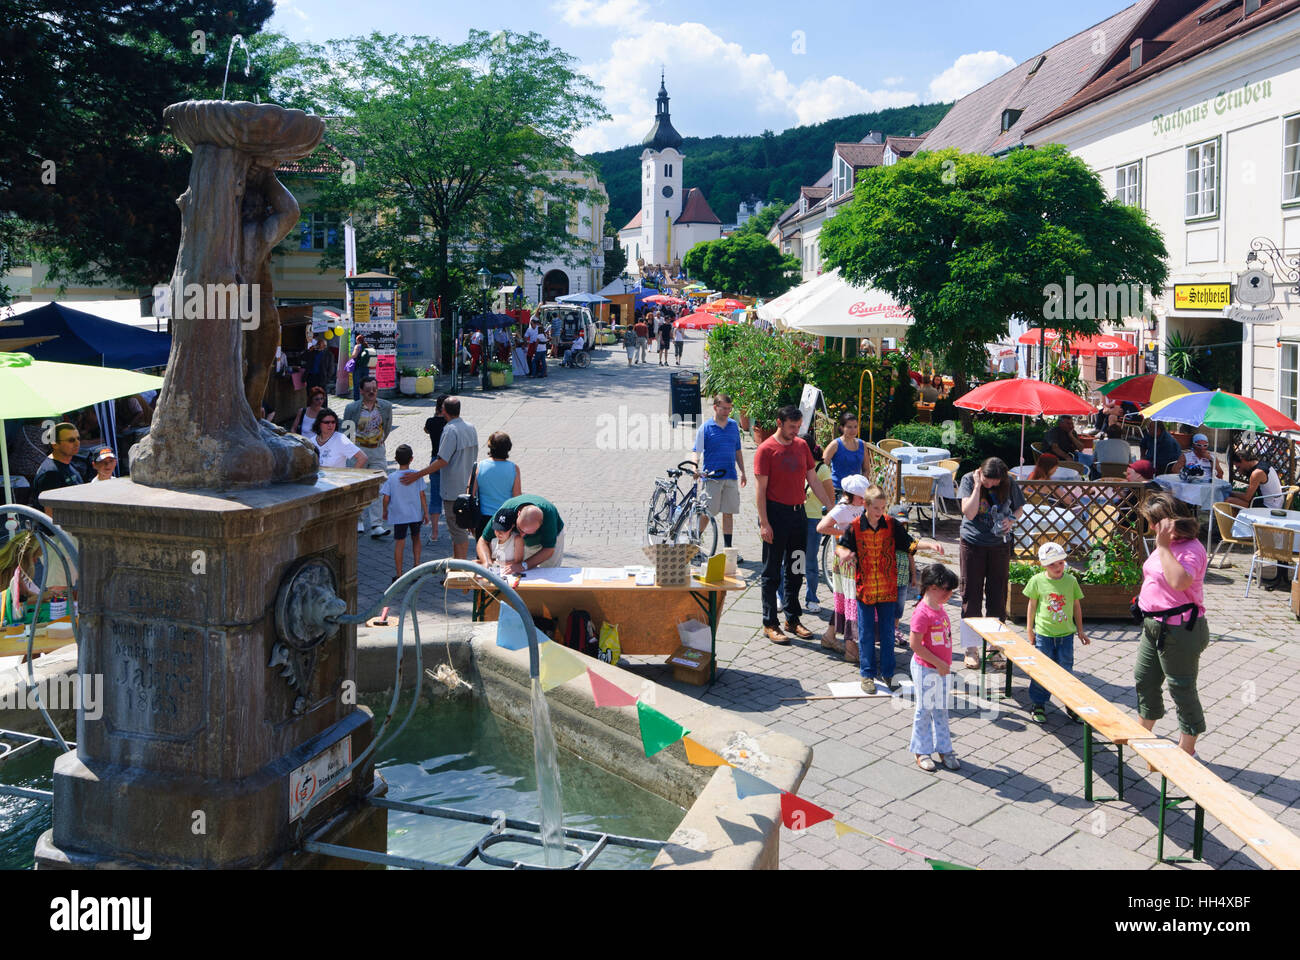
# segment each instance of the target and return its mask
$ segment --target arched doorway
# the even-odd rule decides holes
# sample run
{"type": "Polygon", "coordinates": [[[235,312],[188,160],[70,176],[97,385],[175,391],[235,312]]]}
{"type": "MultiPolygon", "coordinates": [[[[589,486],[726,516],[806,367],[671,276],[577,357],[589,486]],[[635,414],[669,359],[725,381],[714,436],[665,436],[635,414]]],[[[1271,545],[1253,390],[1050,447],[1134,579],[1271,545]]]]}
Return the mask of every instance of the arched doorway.
{"type": "Polygon", "coordinates": [[[553,302],[560,296],[568,295],[570,289],[569,278],[565,271],[557,269],[546,273],[543,278],[542,302],[553,302]]]}

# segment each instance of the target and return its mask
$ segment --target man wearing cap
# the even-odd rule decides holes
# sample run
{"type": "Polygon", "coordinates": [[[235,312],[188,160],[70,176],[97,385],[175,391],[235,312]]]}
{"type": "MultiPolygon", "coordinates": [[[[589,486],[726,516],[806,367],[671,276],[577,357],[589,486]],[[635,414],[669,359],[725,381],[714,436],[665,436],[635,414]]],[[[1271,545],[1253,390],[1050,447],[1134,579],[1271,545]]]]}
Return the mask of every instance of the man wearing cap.
{"type": "Polygon", "coordinates": [[[490,556],[491,544],[498,532],[505,533],[512,531],[522,536],[525,549],[523,562],[506,564],[503,569],[506,574],[522,574],[532,569],[562,566],[564,550],[564,523],[553,503],[540,495],[525,494],[506,500],[483,530],[478,547],[480,558],[485,545],[490,556]]]}
{"type": "Polygon", "coordinates": [[[117,459],[111,448],[103,447],[91,463],[97,474],[89,481],[93,483],[111,479],[117,464],[117,459]]]}
{"type": "Polygon", "coordinates": [[[1204,475],[1208,477],[1212,469],[1216,477],[1222,479],[1224,475],[1222,465],[1209,450],[1209,439],[1204,433],[1196,433],[1193,438],[1191,449],[1184,452],[1170,468],[1170,473],[1179,473],[1186,467],[1200,467],[1204,475]]]}

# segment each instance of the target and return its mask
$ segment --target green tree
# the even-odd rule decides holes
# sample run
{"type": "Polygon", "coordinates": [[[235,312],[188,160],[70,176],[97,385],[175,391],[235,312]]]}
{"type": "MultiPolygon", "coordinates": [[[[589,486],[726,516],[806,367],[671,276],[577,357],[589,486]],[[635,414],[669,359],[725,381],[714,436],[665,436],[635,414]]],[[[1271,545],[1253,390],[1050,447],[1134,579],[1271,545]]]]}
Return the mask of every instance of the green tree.
{"type": "Polygon", "coordinates": [[[608,284],[623,273],[627,266],[628,260],[626,251],[619,242],[616,228],[607,218],[603,235],[613,238],[613,249],[605,254],[605,265],[602,277],[602,286],[608,284]]]}
{"type": "Polygon", "coordinates": [[[785,201],[777,200],[766,206],[756,215],[750,218],[736,233],[740,234],[754,233],[764,238],[789,206],[785,201]]]}
{"type": "Polygon", "coordinates": [[[931,350],[954,373],[958,395],[966,390],[967,373],[986,366],[985,344],[1005,337],[1012,316],[1072,333],[1095,333],[1108,312],[1106,299],[1098,296],[1091,316],[1078,316],[1072,309],[1056,320],[1049,294],[1054,285],[1065,286],[1071,276],[1076,290],[1116,284],[1160,288],[1168,274],[1163,239],[1142,210],[1110,200],[1092,169],[1055,144],[1040,150],[1019,150],[999,159],[953,151],[923,152],[892,166],[871,169],[859,179],[852,204],[825,224],[820,235],[821,256],[828,267],[839,267],[848,282],[882,289],[912,309],[913,325],[906,336],[911,350],[931,350]]]}
{"type": "Polygon", "coordinates": [[[797,284],[800,267],[798,258],[781,254],[778,249],[758,233],[739,233],[733,236],[697,245],[688,252],[682,263],[688,275],[724,292],[773,298],[797,284]]]}
{"type": "MultiPolygon", "coordinates": [[[[322,206],[352,213],[356,219],[359,263],[384,265],[419,298],[442,296],[451,303],[470,285],[475,270],[509,271],[528,261],[557,257],[574,265],[595,253],[589,244],[580,247],[566,229],[580,202],[597,203],[604,195],[582,183],[591,168],[568,146],[579,129],[607,117],[594,84],[576,70],[575,60],[537,34],[471,32],[465,41],[451,46],[434,38],[373,35],[328,43],[327,51],[313,50],[318,59],[313,92],[337,120],[330,125],[327,142],[356,164],[355,178],[343,177],[322,189],[322,206]]],[[[322,266],[340,266],[342,250],[327,250],[322,266]]]]}
{"type": "MultiPolygon", "coordinates": [[[[34,257],[50,265],[52,279],[109,282],[145,289],[171,276],[180,237],[180,219],[174,200],[186,189],[190,160],[163,129],[162,112],[169,103],[220,96],[228,44],[234,34],[253,35],[274,12],[272,0],[194,0],[184,3],[149,0],[128,4],[90,0],[80,3],[0,0],[0,210],[8,224],[0,234],[23,234],[34,257]]],[[[267,73],[255,60],[250,77],[245,75],[240,51],[231,67],[228,96],[238,100],[266,94],[267,73]]]]}

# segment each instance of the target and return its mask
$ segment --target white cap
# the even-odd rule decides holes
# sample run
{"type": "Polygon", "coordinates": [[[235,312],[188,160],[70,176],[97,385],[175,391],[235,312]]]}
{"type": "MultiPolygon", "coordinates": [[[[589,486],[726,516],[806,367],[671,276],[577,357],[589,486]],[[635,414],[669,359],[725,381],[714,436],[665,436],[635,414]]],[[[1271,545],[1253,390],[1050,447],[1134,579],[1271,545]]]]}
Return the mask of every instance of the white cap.
{"type": "Polygon", "coordinates": [[[1053,542],[1043,543],[1039,548],[1038,553],[1039,563],[1045,566],[1067,559],[1067,552],[1058,544],[1053,542]]]}
{"type": "Polygon", "coordinates": [[[841,488],[845,493],[858,496],[865,496],[867,491],[871,485],[870,481],[864,476],[860,475],[851,475],[844,478],[841,484],[841,488]]]}

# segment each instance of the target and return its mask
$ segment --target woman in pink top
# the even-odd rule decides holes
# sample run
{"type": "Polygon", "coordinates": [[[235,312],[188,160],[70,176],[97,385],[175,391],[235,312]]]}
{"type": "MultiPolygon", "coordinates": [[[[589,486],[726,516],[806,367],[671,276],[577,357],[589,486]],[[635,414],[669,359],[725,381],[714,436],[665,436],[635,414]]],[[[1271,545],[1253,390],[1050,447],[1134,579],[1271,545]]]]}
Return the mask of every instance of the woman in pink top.
{"type": "Polygon", "coordinates": [[[1149,494],[1141,510],[1155,535],[1155,548],[1143,565],[1143,581],[1137,601],[1145,617],[1134,671],[1140,723],[1150,731],[1165,712],[1161,688],[1166,681],[1176,709],[1180,731],[1179,747],[1194,756],[1196,738],[1207,729],[1196,685],[1200,657],[1210,641],[1202,591],[1208,562],[1205,546],[1198,540],[1199,524],[1170,493],[1162,492],[1149,494]]]}
{"type": "Polygon", "coordinates": [[[910,748],[919,767],[929,773],[937,769],[932,754],[939,753],[946,770],[958,770],[960,765],[952,746],[947,713],[947,694],[952,655],[952,634],[950,621],[944,607],[959,583],[957,575],[942,564],[933,564],[926,568],[921,577],[922,599],[916,606],[911,622],[910,646],[914,655],[911,662],[911,674],[914,685],[915,709],[910,748]]]}

